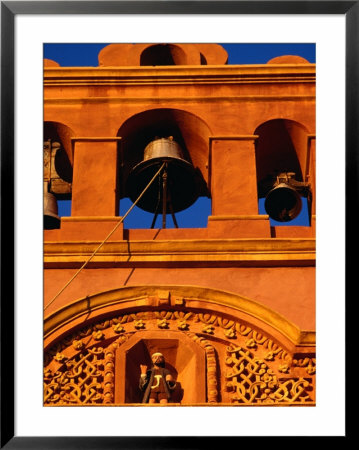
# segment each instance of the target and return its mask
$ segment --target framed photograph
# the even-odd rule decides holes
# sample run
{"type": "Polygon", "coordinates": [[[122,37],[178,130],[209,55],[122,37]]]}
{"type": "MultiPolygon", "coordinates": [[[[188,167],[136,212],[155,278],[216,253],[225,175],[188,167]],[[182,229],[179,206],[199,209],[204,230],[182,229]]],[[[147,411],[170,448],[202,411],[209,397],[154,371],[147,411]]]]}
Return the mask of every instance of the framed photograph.
{"type": "Polygon", "coordinates": [[[358,44],[359,6],[357,1],[195,1],[1,2],[1,448],[200,448],[227,438],[347,436],[345,368],[346,298],[353,284],[346,270],[357,239],[350,213],[358,199],[358,44]],[[99,62],[79,64],[79,52],[68,62],[59,61],[54,50],[76,48],[83,52],[91,48],[99,62]],[[283,49],[264,62],[253,59],[254,49],[270,45],[283,49]],[[248,62],[227,62],[235,50],[248,53],[248,62]],[[126,220],[134,203],[141,210],[137,225],[126,220]],[[182,215],[200,199],[202,209],[182,215]],[[285,53],[285,45],[299,52],[285,53]]]}

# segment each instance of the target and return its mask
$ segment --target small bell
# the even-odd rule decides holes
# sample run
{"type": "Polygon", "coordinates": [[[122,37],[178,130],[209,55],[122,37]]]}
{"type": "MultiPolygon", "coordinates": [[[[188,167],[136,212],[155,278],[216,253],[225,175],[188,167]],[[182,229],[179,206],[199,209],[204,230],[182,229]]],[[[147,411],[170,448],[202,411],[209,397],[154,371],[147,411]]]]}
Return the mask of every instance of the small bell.
{"type": "Polygon", "coordinates": [[[44,229],[53,229],[60,228],[60,218],[58,215],[58,209],[56,197],[52,193],[48,192],[47,183],[45,183],[44,196],[44,229]]]}
{"type": "Polygon", "coordinates": [[[267,194],[264,205],[267,213],[273,219],[280,222],[287,222],[296,218],[299,214],[302,208],[302,203],[301,198],[296,189],[285,183],[279,183],[267,194]]]}

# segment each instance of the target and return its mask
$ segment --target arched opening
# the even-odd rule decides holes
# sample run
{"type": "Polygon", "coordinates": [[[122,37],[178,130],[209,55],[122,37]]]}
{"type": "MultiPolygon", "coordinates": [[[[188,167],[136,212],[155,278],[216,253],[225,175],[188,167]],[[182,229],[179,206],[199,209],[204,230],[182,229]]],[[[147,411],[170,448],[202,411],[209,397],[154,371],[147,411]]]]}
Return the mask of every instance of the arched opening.
{"type": "Polygon", "coordinates": [[[295,121],[283,119],[274,119],[260,125],[254,132],[258,137],[256,144],[256,163],[259,204],[259,213],[269,214],[272,225],[299,225],[308,226],[310,222],[310,201],[311,195],[307,181],[308,169],[308,132],[303,125],[295,121]]]}
{"type": "Polygon", "coordinates": [[[71,210],[72,180],[73,173],[72,164],[73,157],[72,152],[71,137],[73,133],[71,129],[65,125],[55,122],[45,122],[44,125],[44,203],[45,212],[44,217],[44,229],[59,228],[59,222],[58,217],[69,215],[71,210]]]}
{"type": "Polygon", "coordinates": [[[68,162],[71,166],[73,162],[73,158],[71,138],[75,135],[73,131],[70,127],[59,122],[49,121],[44,121],[44,141],[50,140],[60,142],[62,150],[66,153],[68,162]]]}
{"type": "MultiPolygon", "coordinates": [[[[162,139],[171,139],[180,148],[181,158],[190,169],[189,177],[181,179],[181,175],[176,175],[176,186],[171,193],[172,199],[190,197],[193,189],[197,192],[194,203],[189,202],[189,207],[179,209],[178,216],[176,211],[175,218],[168,210],[168,217],[167,228],[176,227],[175,220],[179,228],[197,228],[206,226],[208,216],[211,214],[211,207],[210,196],[207,184],[208,180],[208,146],[210,131],[205,122],[193,114],[182,110],[170,109],[153,109],[137,114],[126,121],[118,131],[118,136],[122,137],[121,144],[120,179],[119,183],[120,195],[120,214],[124,214],[135,200],[129,185],[134,168],[144,162],[146,149],[155,142],[162,139]],[[198,211],[193,210],[194,204],[198,211]]],[[[135,208],[131,213],[131,217],[125,221],[125,228],[160,228],[161,214],[156,218],[154,210],[135,208]]],[[[143,182],[143,188],[147,183],[140,178],[136,180],[136,185],[140,191],[143,182]]],[[[155,192],[152,196],[159,196],[155,192]]],[[[159,188],[154,182],[154,187],[159,188]]],[[[158,201],[153,197],[153,202],[158,201]]]]}
{"type": "Polygon", "coordinates": [[[201,65],[207,65],[207,61],[205,56],[201,53],[200,52],[200,57],[201,65]]]}
{"type": "Polygon", "coordinates": [[[186,55],[184,51],[178,46],[173,44],[158,44],[147,47],[141,54],[140,59],[140,66],[161,66],[178,65],[182,65],[186,64],[186,55]]]}

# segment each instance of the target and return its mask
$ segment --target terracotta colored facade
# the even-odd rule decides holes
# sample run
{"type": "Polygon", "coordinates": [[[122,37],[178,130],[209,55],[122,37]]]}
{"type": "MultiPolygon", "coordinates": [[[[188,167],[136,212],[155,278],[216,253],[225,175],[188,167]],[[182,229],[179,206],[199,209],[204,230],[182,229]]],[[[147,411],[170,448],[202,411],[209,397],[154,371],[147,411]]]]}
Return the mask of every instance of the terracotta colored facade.
{"type": "Polygon", "coordinates": [[[44,289],[45,405],[134,404],[142,402],[138,384],[141,364],[150,364],[150,353],[161,351],[177,381],[173,405],[315,405],[315,65],[295,56],[278,57],[264,65],[226,65],[227,53],[217,44],[156,45],[144,44],[111,44],[99,53],[99,67],[60,67],[56,62],[44,60],[44,98],[45,186],[58,198],[72,198],[71,216],[62,218],[60,228],[44,230],[44,289]],[[142,160],[145,145],[163,132],[180,142],[186,156],[203,179],[203,193],[211,197],[212,211],[206,228],[125,229],[119,215],[119,203],[126,194],[126,180],[134,165],[142,160]],[[295,172],[298,181],[309,184],[311,196],[309,226],[271,226],[269,216],[258,213],[259,183],[276,170],[295,172]],[[92,256],[91,261],[72,279],[77,271],[92,256]],[[115,232],[98,248],[117,224],[115,232]]]}

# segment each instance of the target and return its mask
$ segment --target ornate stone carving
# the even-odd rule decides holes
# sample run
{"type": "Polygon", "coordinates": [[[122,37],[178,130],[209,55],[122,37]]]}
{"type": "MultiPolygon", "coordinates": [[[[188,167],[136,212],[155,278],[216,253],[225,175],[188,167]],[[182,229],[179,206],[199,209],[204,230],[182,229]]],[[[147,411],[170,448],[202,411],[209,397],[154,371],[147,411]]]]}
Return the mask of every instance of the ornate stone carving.
{"type": "Polygon", "coordinates": [[[104,375],[104,393],[103,397],[104,399],[104,404],[110,404],[114,402],[114,389],[115,367],[115,351],[116,345],[112,345],[105,351],[104,375]]]}
{"type": "Polygon", "coordinates": [[[113,331],[116,333],[121,334],[119,333],[123,333],[125,332],[125,328],[119,323],[118,323],[114,325],[113,326],[113,331]]]}
{"type": "MultiPolygon", "coordinates": [[[[247,349],[233,345],[227,348],[228,356],[226,360],[226,365],[231,368],[225,376],[227,389],[232,393],[231,400],[233,403],[244,404],[264,404],[268,403],[275,404],[314,403],[309,394],[312,387],[312,380],[300,377],[286,378],[279,378],[273,369],[269,367],[265,361],[256,357],[247,349]]],[[[288,373],[290,367],[286,364],[279,365],[278,371],[288,373]],[[286,367],[281,370],[280,367],[282,366],[286,367]]]]}
{"type": "Polygon", "coordinates": [[[144,329],[145,327],[145,322],[144,324],[143,320],[139,319],[141,320],[136,320],[134,326],[136,329],[141,330],[139,329],[144,329]]]}
{"type": "MultiPolygon", "coordinates": [[[[151,328],[155,323],[155,328],[160,329],[174,329],[182,331],[190,331],[215,337],[233,340],[249,348],[267,350],[264,359],[268,361],[280,359],[291,365],[291,358],[286,351],[275,343],[271,339],[245,324],[233,319],[212,314],[188,311],[172,310],[160,310],[158,311],[146,311],[116,316],[97,324],[90,325],[75,333],[65,339],[49,350],[51,360],[56,353],[61,353],[63,349],[71,345],[73,340],[79,340],[92,335],[95,344],[96,339],[100,340],[104,338],[114,337],[124,333],[134,332],[151,328]]],[[[46,361],[49,356],[45,356],[46,361]]]]}
{"type": "Polygon", "coordinates": [[[294,358],[282,347],[259,331],[236,319],[215,314],[172,309],[151,310],[114,316],[98,323],[91,324],[65,337],[46,352],[44,359],[45,367],[45,405],[65,404],[114,403],[114,346],[119,346],[135,333],[153,330],[170,330],[185,333],[204,348],[206,354],[207,402],[212,403],[219,402],[222,394],[219,385],[222,372],[231,403],[240,404],[262,404],[267,403],[290,404],[314,404],[313,393],[314,387],[315,357],[294,358]],[[215,342],[229,346],[227,360],[218,360],[215,342]],[[230,372],[223,374],[230,367],[230,372]]]}
{"type": "Polygon", "coordinates": [[[316,359],[314,358],[306,357],[308,358],[298,359],[300,360],[294,359],[293,360],[293,366],[306,368],[306,372],[310,375],[312,375],[316,373],[316,359]]]}
{"type": "Polygon", "coordinates": [[[218,382],[217,366],[216,353],[214,348],[209,341],[195,334],[187,333],[192,339],[205,349],[206,354],[207,372],[207,399],[208,403],[218,403],[218,390],[217,386],[218,382]]]}
{"type": "Polygon", "coordinates": [[[93,333],[93,337],[96,341],[101,340],[104,338],[104,333],[102,331],[98,330],[99,331],[94,331],[93,333]]]}
{"type": "Polygon", "coordinates": [[[157,322],[158,327],[162,329],[168,329],[169,327],[169,321],[168,323],[167,319],[163,318],[164,319],[158,319],[157,322]]]}
{"type": "Polygon", "coordinates": [[[45,371],[44,382],[44,404],[51,405],[61,405],[102,403],[104,398],[103,388],[104,372],[104,349],[100,347],[94,347],[85,351],[66,361],[62,367],[54,373],[48,369],[45,371]]]}
{"type": "Polygon", "coordinates": [[[81,350],[84,346],[84,344],[82,340],[74,340],[72,344],[74,349],[77,350],[81,350]]]}

